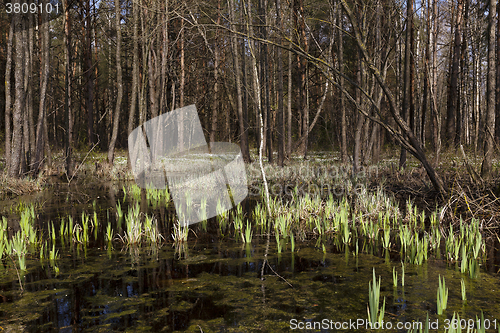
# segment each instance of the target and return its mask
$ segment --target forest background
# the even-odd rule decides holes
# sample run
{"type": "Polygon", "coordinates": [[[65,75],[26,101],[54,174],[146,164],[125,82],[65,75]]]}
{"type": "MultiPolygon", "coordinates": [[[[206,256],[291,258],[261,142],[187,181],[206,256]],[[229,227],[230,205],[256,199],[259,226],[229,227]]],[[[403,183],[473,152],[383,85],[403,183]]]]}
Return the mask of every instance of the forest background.
{"type": "Polygon", "coordinates": [[[78,0],[15,2],[5,3],[0,15],[0,74],[5,85],[0,85],[0,128],[2,132],[4,156],[1,167],[9,179],[35,176],[51,165],[54,153],[62,149],[66,176],[76,172],[75,150],[107,152],[107,163],[113,163],[118,148],[127,148],[127,135],[137,126],[163,113],[190,104],[196,105],[208,141],[239,142],[245,162],[251,160],[250,149],[262,146],[268,162],[282,166],[293,152],[306,157],[311,150],[339,151],[341,163],[352,165],[353,173],[368,164],[378,162],[384,147],[398,147],[399,169],[406,167],[408,152],[420,162],[437,193],[446,194],[449,189],[439,170],[441,156],[446,149],[468,161],[462,146],[469,156],[481,157],[481,172],[466,162],[471,179],[478,181],[492,177],[493,156],[500,138],[500,27],[496,0],[427,0],[423,1],[405,0],[255,0],[177,1],[173,0],[115,1],[78,0]]]}

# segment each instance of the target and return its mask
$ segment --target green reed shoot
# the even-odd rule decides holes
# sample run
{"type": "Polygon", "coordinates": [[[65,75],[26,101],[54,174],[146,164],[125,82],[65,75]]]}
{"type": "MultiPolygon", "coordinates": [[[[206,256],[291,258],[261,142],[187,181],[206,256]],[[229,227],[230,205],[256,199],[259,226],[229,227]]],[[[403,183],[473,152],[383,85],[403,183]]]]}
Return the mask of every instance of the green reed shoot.
{"type": "MultiPolygon", "coordinates": [[[[45,257],[46,241],[43,243],[42,244],[40,250],[39,256],[41,261],[43,261],[45,257]]],[[[1,260],[1,256],[0,254],[0,258],[1,260]]]]}
{"type": "Polygon", "coordinates": [[[441,277],[439,274],[439,284],[437,292],[437,312],[440,316],[447,307],[448,295],[448,288],[446,288],[444,276],[442,280],[441,281],[441,277]]]}
{"type": "Polygon", "coordinates": [[[57,259],[59,258],[58,251],[58,249],[56,252],[55,245],[54,243],[52,248],[53,249],[49,251],[49,259],[51,262],[52,263],[57,259]]]}
{"type": "Polygon", "coordinates": [[[63,240],[66,233],[66,224],[64,219],[65,218],[61,219],[60,224],[60,235],[63,240]]]}
{"type": "Polygon", "coordinates": [[[145,216],[144,227],[144,233],[146,237],[150,242],[155,244],[159,241],[160,241],[161,237],[160,232],[159,234],[157,223],[155,218],[147,215],[145,216]]]}
{"type": "Polygon", "coordinates": [[[402,266],[402,285],[404,288],[405,274],[405,266],[403,262],[401,262],[402,266]]]}
{"type": "Polygon", "coordinates": [[[94,210],[93,215],[93,227],[97,229],[99,226],[99,221],[97,216],[97,212],[94,210]]]}
{"type": "Polygon", "coordinates": [[[84,243],[88,243],[89,237],[88,231],[89,229],[89,217],[83,211],[82,214],[82,219],[83,237],[83,241],[84,243]]]}
{"type": "Polygon", "coordinates": [[[108,221],[107,227],[106,230],[106,239],[108,242],[108,243],[112,241],[113,233],[113,231],[111,227],[111,223],[108,221]]]}
{"type": "Polygon", "coordinates": [[[340,214],[341,226],[342,224],[343,240],[344,244],[348,244],[350,241],[350,235],[351,233],[349,229],[349,225],[348,214],[346,206],[342,206],[341,209],[340,214]]]}
{"type": "Polygon", "coordinates": [[[279,233],[275,233],[275,235],[277,246],[278,253],[281,254],[282,250],[282,245],[280,239],[279,233]]]}
{"type": "MultiPolygon", "coordinates": [[[[481,313],[481,319],[478,318],[476,314],[476,319],[477,333],[486,333],[485,322],[484,318],[484,314],[482,310],[481,313]]],[[[500,331],[500,326],[499,329],[500,331]]]]}
{"type": "Polygon", "coordinates": [[[465,301],[467,300],[466,294],[466,290],[465,283],[463,278],[461,278],[461,292],[462,300],[465,301]]]}
{"type": "Polygon", "coordinates": [[[290,238],[291,242],[291,252],[293,253],[295,248],[295,244],[294,237],[293,233],[291,233],[291,240],[290,238]]]}
{"type": "Polygon", "coordinates": [[[470,258],[468,262],[469,273],[469,277],[471,278],[475,278],[478,276],[479,270],[479,264],[477,260],[473,258],[470,258]]]}
{"type": "Polygon", "coordinates": [[[461,273],[465,273],[467,270],[467,266],[468,260],[466,250],[464,245],[462,245],[461,250],[462,255],[461,266],[461,273]]]}
{"type": "Polygon", "coordinates": [[[140,242],[143,234],[142,227],[140,219],[140,209],[137,201],[134,206],[130,207],[126,216],[125,219],[127,231],[125,236],[128,244],[135,244],[140,242]]]}
{"type": "Polygon", "coordinates": [[[18,258],[19,265],[21,270],[26,270],[25,256],[26,252],[26,244],[25,240],[21,237],[21,232],[17,232],[11,241],[12,245],[12,249],[16,254],[18,258]]]}
{"type": "Polygon", "coordinates": [[[384,229],[383,247],[387,249],[389,248],[391,244],[390,241],[390,231],[391,233],[390,225],[387,225],[384,229]]]}
{"type": "Polygon", "coordinates": [[[373,325],[377,322],[380,323],[383,321],[385,310],[385,296],[384,301],[382,307],[379,312],[380,289],[381,279],[379,275],[378,284],[375,275],[375,270],[373,267],[373,281],[369,281],[369,305],[367,310],[368,314],[368,319],[373,325]]]}
{"type": "Polygon", "coordinates": [[[253,234],[253,232],[250,225],[248,220],[247,220],[245,232],[245,236],[244,241],[246,243],[251,243],[253,234]]]}
{"type": "Polygon", "coordinates": [[[393,273],[392,271],[393,279],[393,286],[396,287],[397,287],[398,277],[397,272],[395,268],[395,266],[393,266],[393,273]]]}
{"type": "Polygon", "coordinates": [[[69,232],[73,233],[74,229],[73,224],[73,220],[71,215],[69,215],[68,218],[68,228],[67,230],[69,234],[69,232]]]}

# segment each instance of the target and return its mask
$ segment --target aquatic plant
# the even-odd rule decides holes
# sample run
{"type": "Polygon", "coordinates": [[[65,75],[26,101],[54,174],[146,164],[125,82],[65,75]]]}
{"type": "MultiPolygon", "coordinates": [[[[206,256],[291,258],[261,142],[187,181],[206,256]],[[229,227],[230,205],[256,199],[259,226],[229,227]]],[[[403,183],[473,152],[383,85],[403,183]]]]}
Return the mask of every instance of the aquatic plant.
{"type": "Polygon", "coordinates": [[[396,269],[395,271],[395,266],[393,266],[393,274],[392,272],[393,278],[393,286],[396,287],[397,287],[398,278],[397,273],[396,269]]]}
{"type": "Polygon", "coordinates": [[[151,243],[155,244],[157,243],[163,238],[161,234],[159,233],[157,221],[155,217],[146,215],[145,217],[144,226],[144,233],[146,237],[151,243]]]}
{"type": "Polygon", "coordinates": [[[402,281],[402,285],[404,288],[405,274],[405,266],[403,262],[401,262],[402,266],[402,277],[401,275],[402,281]]]}
{"type": "Polygon", "coordinates": [[[294,235],[292,232],[290,236],[291,244],[291,252],[293,253],[295,249],[295,244],[294,235]]]}
{"type": "Polygon", "coordinates": [[[51,250],[49,252],[49,259],[51,262],[53,264],[55,260],[59,258],[58,249],[56,252],[55,245],[54,243],[53,246],[51,250]]]}
{"type": "Polygon", "coordinates": [[[387,249],[390,248],[391,243],[390,242],[390,231],[391,233],[390,225],[387,225],[384,229],[383,247],[387,249]]]}
{"type": "Polygon", "coordinates": [[[277,246],[277,250],[280,255],[282,251],[282,245],[280,239],[279,233],[275,233],[275,235],[277,246]]]}
{"type": "Polygon", "coordinates": [[[441,277],[439,274],[439,284],[437,292],[437,314],[440,316],[447,307],[448,295],[448,288],[446,288],[444,276],[442,280],[441,281],[441,277]]]}
{"type": "Polygon", "coordinates": [[[175,222],[173,227],[174,233],[173,231],[172,237],[175,243],[183,243],[187,241],[189,228],[188,227],[188,226],[178,221],[176,222],[175,222]]]}
{"type": "Polygon", "coordinates": [[[127,229],[126,233],[124,237],[128,244],[135,244],[140,242],[143,234],[142,229],[140,218],[140,209],[137,201],[131,208],[130,206],[128,212],[125,217],[126,229],[127,229]]]}
{"type": "Polygon", "coordinates": [[[246,243],[251,243],[253,234],[253,232],[249,223],[247,219],[244,241],[246,243]]]}
{"type": "Polygon", "coordinates": [[[367,311],[368,313],[368,321],[372,324],[372,328],[377,326],[373,326],[377,323],[382,323],[384,317],[385,309],[385,296],[384,301],[382,307],[379,312],[380,288],[381,280],[380,275],[378,283],[377,282],[375,274],[375,270],[373,267],[373,281],[369,281],[369,303],[367,311]]]}
{"type": "Polygon", "coordinates": [[[17,255],[20,269],[22,270],[26,270],[25,256],[26,252],[26,243],[22,237],[21,232],[17,232],[14,236],[11,241],[12,245],[12,251],[17,255]]]}
{"type": "Polygon", "coordinates": [[[111,224],[108,220],[108,222],[106,230],[106,239],[108,242],[109,244],[112,240],[113,234],[113,231],[111,227],[111,224]]]}
{"type": "Polygon", "coordinates": [[[461,292],[462,300],[465,301],[467,300],[466,293],[465,283],[463,278],[461,278],[461,292]]]}
{"type": "Polygon", "coordinates": [[[117,200],[116,207],[116,211],[118,219],[122,219],[123,217],[123,213],[120,202],[118,201],[117,200]]]}

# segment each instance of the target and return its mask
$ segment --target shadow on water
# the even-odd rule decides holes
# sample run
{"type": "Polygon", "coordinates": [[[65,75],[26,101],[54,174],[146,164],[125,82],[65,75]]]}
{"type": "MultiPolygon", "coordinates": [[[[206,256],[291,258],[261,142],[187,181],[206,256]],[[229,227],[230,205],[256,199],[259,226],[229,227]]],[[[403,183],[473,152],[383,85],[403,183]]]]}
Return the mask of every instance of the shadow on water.
{"type": "MultiPolygon", "coordinates": [[[[484,317],[499,325],[500,301],[500,284],[496,276],[483,271],[476,279],[470,279],[454,266],[440,260],[429,260],[422,265],[405,264],[405,286],[401,282],[402,269],[397,254],[374,250],[356,254],[353,248],[338,247],[332,240],[326,240],[325,253],[314,241],[296,242],[294,254],[290,250],[290,244],[285,244],[283,254],[277,254],[275,242],[271,242],[263,277],[261,271],[265,256],[266,237],[255,237],[250,245],[245,245],[230,237],[220,238],[210,227],[208,236],[195,228],[197,238],[181,247],[172,246],[171,241],[159,246],[124,246],[118,241],[113,242],[113,248],[91,236],[88,246],[68,242],[59,244],[59,259],[52,261],[28,256],[26,271],[20,276],[25,291],[21,292],[16,270],[5,257],[0,268],[0,327],[6,332],[111,332],[116,331],[145,332],[287,332],[294,328],[307,328],[301,331],[336,332],[338,323],[350,323],[345,331],[366,331],[368,295],[368,285],[374,270],[381,279],[381,298],[386,300],[385,318],[394,326],[389,331],[406,332],[408,329],[395,329],[398,322],[424,321],[427,311],[432,321],[440,320],[439,331],[444,331],[444,324],[456,311],[464,320],[474,319],[483,311],[484,317]],[[448,306],[443,315],[436,315],[436,293],[439,275],[445,276],[449,292],[448,306]],[[461,301],[461,277],[466,281],[467,303],[461,301]],[[397,286],[393,285],[393,266],[399,275],[397,286]]],[[[38,220],[42,223],[59,220],[71,214],[76,221],[82,211],[96,210],[101,221],[111,220],[117,228],[114,208],[115,202],[123,197],[119,186],[95,187],[89,189],[58,187],[33,200],[43,203],[38,220]]],[[[167,235],[172,218],[172,211],[162,209],[154,211],[167,235]]],[[[105,223],[101,223],[99,233],[103,233],[105,223]]],[[[40,227],[47,233],[47,224],[40,227]]]]}

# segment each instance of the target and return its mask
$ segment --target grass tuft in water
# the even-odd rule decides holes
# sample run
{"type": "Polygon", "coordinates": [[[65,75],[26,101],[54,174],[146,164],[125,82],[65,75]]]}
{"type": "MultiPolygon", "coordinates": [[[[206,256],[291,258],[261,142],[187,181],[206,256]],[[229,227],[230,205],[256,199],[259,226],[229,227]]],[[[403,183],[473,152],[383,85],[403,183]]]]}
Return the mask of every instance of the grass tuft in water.
{"type": "Polygon", "coordinates": [[[441,281],[441,277],[439,274],[439,284],[437,292],[437,314],[440,316],[447,307],[448,295],[448,288],[446,288],[444,276],[441,281]]]}
{"type": "Polygon", "coordinates": [[[378,283],[375,275],[375,268],[373,268],[373,281],[369,281],[369,296],[368,315],[368,319],[372,326],[377,328],[376,323],[382,323],[384,317],[385,309],[385,296],[384,301],[382,307],[379,312],[380,290],[381,279],[379,275],[378,283]]]}

